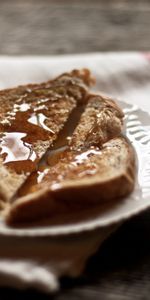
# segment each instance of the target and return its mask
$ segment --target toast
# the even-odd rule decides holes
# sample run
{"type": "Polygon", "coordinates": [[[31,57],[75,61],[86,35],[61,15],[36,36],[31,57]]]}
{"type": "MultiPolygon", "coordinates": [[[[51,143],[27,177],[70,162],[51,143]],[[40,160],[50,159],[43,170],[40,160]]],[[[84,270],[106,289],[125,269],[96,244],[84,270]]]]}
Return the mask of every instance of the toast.
{"type": "Polygon", "coordinates": [[[84,208],[96,204],[121,198],[129,194],[134,189],[135,173],[135,157],[133,148],[130,144],[121,134],[123,122],[123,114],[121,110],[114,101],[101,95],[89,94],[87,97],[86,104],[78,122],[74,128],[71,136],[64,141],[64,138],[55,142],[47,157],[48,165],[42,166],[35,172],[30,175],[24,185],[22,186],[7,212],[6,219],[9,224],[17,222],[27,222],[53,216],[67,212],[71,209],[84,208]]]}
{"type": "Polygon", "coordinates": [[[73,70],[72,72],[63,74],[55,79],[42,84],[31,84],[11,89],[0,91],[0,198],[3,208],[3,202],[8,203],[18,189],[25,181],[29,174],[36,170],[39,161],[45,152],[53,143],[57,138],[68,118],[77,105],[82,105],[86,100],[89,86],[93,84],[94,80],[88,70],[84,69],[82,70],[73,70]]]}
{"type": "MultiPolygon", "coordinates": [[[[47,170],[45,172],[42,177],[39,172],[37,183],[33,184],[25,195],[17,199],[12,205],[6,216],[8,223],[23,222],[38,220],[47,217],[51,218],[62,213],[66,213],[73,210],[89,208],[94,205],[118,199],[124,197],[133,191],[135,176],[135,165],[134,152],[132,147],[124,137],[117,137],[104,144],[101,148],[97,147],[92,147],[81,152],[68,150],[60,155],[58,163],[47,170]]],[[[35,178],[32,178],[32,184],[35,178]]]]}

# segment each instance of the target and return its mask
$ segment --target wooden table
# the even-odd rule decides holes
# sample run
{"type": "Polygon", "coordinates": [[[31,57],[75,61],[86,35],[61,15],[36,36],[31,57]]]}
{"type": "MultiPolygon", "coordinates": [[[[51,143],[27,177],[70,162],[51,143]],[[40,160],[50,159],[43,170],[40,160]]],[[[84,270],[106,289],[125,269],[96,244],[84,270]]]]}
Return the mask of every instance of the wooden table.
{"type": "MultiPolygon", "coordinates": [[[[112,0],[73,1],[65,0],[56,1],[40,0],[32,1],[14,0],[4,1],[0,0],[0,54],[15,55],[29,54],[30,55],[40,55],[87,52],[95,51],[146,50],[150,50],[150,2],[145,0],[122,1],[112,0]]],[[[61,300],[75,300],[79,299],[86,300],[150,300],[150,212],[146,212],[123,225],[103,246],[99,252],[90,260],[82,278],[74,281],[66,279],[62,279],[62,289],[60,293],[54,296],[47,296],[31,291],[20,292],[10,289],[1,289],[0,299],[23,299],[28,298],[61,300]]]]}
{"type": "Polygon", "coordinates": [[[149,0],[123,0],[91,0],[30,0],[0,0],[0,54],[41,54],[51,54],[74,53],[97,51],[140,50],[150,50],[150,7],[149,0]]]}

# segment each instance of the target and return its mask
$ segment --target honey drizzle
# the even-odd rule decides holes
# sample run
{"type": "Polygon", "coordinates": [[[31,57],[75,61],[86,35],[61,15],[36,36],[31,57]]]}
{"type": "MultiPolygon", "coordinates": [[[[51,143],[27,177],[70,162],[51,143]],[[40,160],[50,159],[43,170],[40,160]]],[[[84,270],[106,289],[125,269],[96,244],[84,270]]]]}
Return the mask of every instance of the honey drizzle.
{"type": "Polygon", "coordinates": [[[48,157],[47,164],[42,168],[39,167],[38,171],[31,174],[18,192],[17,196],[21,197],[34,192],[40,189],[45,186],[53,190],[61,188],[61,185],[65,179],[73,180],[74,179],[92,176],[98,172],[97,157],[101,157],[102,151],[97,147],[92,147],[88,150],[76,151],[71,150],[66,146],[53,151],[52,150],[51,156],[48,157]]]}
{"type": "MultiPolygon", "coordinates": [[[[40,107],[41,103],[39,100],[34,107],[32,103],[25,103],[20,101],[25,101],[27,94],[17,99],[17,100],[12,109],[12,111],[7,112],[5,118],[1,121],[0,126],[0,132],[1,130],[0,139],[0,154],[3,159],[3,163],[8,166],[14,169],[17,173],[28,172],[35,170],[37,162],[39,158],[33,148],[34,143],[35,143],[39,140],[47,140],[51,134],[55,134],[52,130],[46,126],[45,121],[48,117],[45,115],[47,108],[45,103],[42,108],[40,107]]],[[[47,102],[49,99],[45,99],[43,102],[47,102]]]]}
{"type": "Polygon", "coordinates": [[[32,190],[32,186],[34,189],[34,186],[42,181],[47,173],[49,172],[50,168],[50,167],[54,166],[58,162],[61,155],[69,148],[68,144],[74,130],[78,123],[83,112],[85,108],[86,103],[84,104],[80,104],[75,107],[70,115],[68,120],[59,134],[57,139],[54,143],[52,147],[47,151],[40,161],[38,165],[37,171],[31,173],[33,174],[29,175],[25,182],[18,191],[16,195],[14,196],[13,201],[19,196],[22,196],[26,194],[32,190]]]}
{"type": "MultiPolygon", "coordinates": [[[[94,162],[96,158],[101,156],[102,152],[97,142],[96,145],[89,145],[90,148],[87,148],[85,142],[85,147],[82,147],[82,149],[74,150],[69,146],[69,142],[75,129],[79,122],[81,116],[85,109],[86,103],[85,103],[76,107],[71,114],[63,129],[60,133],[57,140],[54,143],[53,147],[49,150],[45,154],[38,165],[38,169],[29,176],[26,181],[19,190],[16,196],[13,200],[17,197],[23,196],[33,192],[45,185],[54,190],[61,187],[61,183],[66,179],[70,179],[81,178],[87,176],[91,176],[97,173],[98,169],[98,164],[94,162]],[[63,163],[67,167],[63,169],[63,163]]],[[[89,136],[95,133],[95,122],[92,127],[92,131],[89,132],[89,136]]]]}
{"type": "Polygon", "coordinates": [[[86,86],[82,82],[82,80],[78,80],[78,78],[73,79],[66,74],[60,77],[53,81],[47,82],[46,87],[44,84],[39,87],[30,86],[20,91],[21,92],[19,96],[16,96],[15,103],[11,111],[7,112],[4,119],[0,122],[0,155],[3,159],[3,163],[8,166],[14,169],[18,173],[22,173],[31,172],[36,169],[36,165],[39,160],[39,158],[35,151],[33,154],[34,149],[34,145],[38,140],[42,141],[49,140],[50,135],[55,135],[54,131],[46,125],[47,115],[48,110],[47,103],[51,102],[53,107],[53,102],[56,102],[56,100],[68,98],[77,99],[83,102],[86,94],[86,86]],[[36,155],[34,166],[32,161],[30,158],[36,155]],[[8,133],[16,133],[10,137],[8,133]],[[23,137],[22,134],[26,134],[23,137]]]}

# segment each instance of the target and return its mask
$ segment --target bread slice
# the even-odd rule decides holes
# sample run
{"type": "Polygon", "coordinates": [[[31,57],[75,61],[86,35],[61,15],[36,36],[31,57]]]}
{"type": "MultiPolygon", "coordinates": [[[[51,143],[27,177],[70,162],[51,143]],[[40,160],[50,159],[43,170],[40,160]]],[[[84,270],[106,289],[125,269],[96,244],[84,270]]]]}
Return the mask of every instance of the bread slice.
{"type": "Polygon", "coordinates": [[[57,138],[59,133],[62,129],[73,109],[80,103],[84,103],[88,93],[88,87],[94,82],[89,71],[85,69],[82,70],[73,70],[72,72],[63,74],[55,79],[45,83],[20,86],[16,88],[0,91],[0,200],[8,202],[27,178],[32,171],[36,170],[38,162],[45,152],[53,143],[57,138]]]}
{"type": "Polygon", "coordinates": [[[66,150],[60,154],[58,162],[45,171],[42,175],[38,173],[38,183],[32,185],[28,191],[28,194],[17,199],[12,205],[6,217],[9,224],[17,222],[21,222],[39,220],[44,217],[50,217],[58,216],[58,214],[66,213],[79,208],[80,210],[101,203],[115,199],[121,198],[129,194],[133,190],[135,178],[135,158],[133,149],[129,142],[123,137],[118,137],[112,139],[103,145],[101,148],[97,145],[81,151],[66,150]]]}
{"type": "Polygon", "coordinates": [[[114,100],[102,95],[92,94],[88,96],[87,103],[85,110],[81,116],[80,122],[73,133],[70,143],[71,150],[76,150],[92,146],[97,144],[101,145],[106,142],[110,139],[119,135],[121,132],[123,124],[123,119],[124,115],[122,111],[119,107],[114,100]]]}
{"type": "Polygon", "coordinates": [[[120,198],[125,196],[133,190],[135,175],[135,161],[133,148],[130,144],[124,137],[120,136],[123,123],[123,114],[121,110],[114,101],[104,96],[91,94],[87,96],[87,103],[76,127],[66,144],[55,143],[53,149],[49,152],[48,165],[29,176],[26,182],[21,188],[18,193],[18,198],[11,204],[6,217],[8,223],[23,222],[37,220],[47,217],[51,217],[63,213],[67,212],[78,207],[82,209],[89,206],[120,198]]]}

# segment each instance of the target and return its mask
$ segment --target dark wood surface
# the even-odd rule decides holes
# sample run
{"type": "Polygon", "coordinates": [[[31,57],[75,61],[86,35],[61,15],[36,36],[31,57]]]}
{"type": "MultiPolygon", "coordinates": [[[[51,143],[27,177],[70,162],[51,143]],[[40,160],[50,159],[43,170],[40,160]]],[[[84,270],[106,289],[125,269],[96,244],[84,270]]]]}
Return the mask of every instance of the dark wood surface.
{"type": "MultiPolygon", "coordinates": [[[[14,0],[4,1],[0,0],[0,54],[15,55],[31,54],[34,55],[74,53],[97,51],[143,50],[150,50],[150,1],[132,0],[134,1],[108,0],[102,1],[94,0],[90,1],[86,0],[79,1],[63,0],[57,1],[40,0],[32,1],[14,0]]],[[[54,296],[48,296],[31,291],[20,292],[12,289],[1,289],[0,299],[34,299],[73,300],[81,299],[84,300],[150,300],[150,212],[148,211],[124,224],[103,246],[94,257],[90,259],[82,278],[75,280],[63,279],[61,292],[54,296]]]]}
{"type": "Polygon", "coordinates": [[[125,1],[119,0],[81,0],[31,0],[0,0],[0,54],[51,54],[76,53],[94,51],[102,51],[137,50],[150,50],[150,1],[142,0],[129,0],[125,1]]]}

